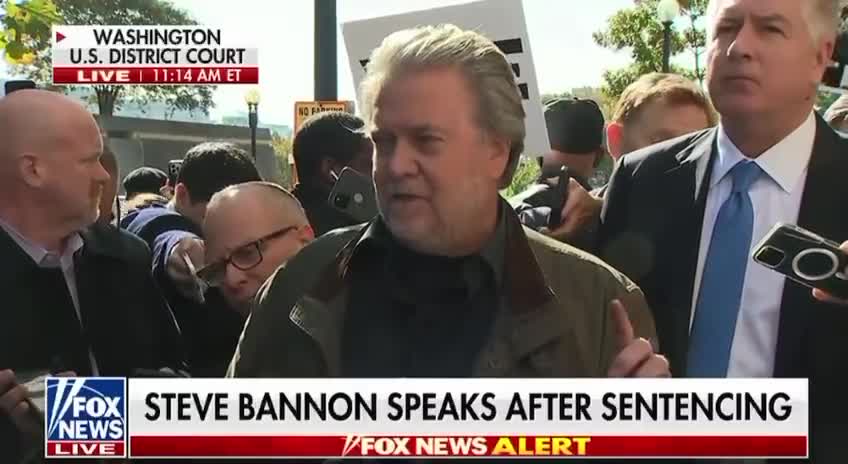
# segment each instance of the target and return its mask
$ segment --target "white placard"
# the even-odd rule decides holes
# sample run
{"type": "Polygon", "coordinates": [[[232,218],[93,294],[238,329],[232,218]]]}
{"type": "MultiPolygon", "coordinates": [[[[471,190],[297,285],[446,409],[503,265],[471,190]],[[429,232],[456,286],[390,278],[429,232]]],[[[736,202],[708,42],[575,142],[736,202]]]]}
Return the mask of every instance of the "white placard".
{"type": "Polygon", "coordinates": [[[449,23],[461,28],[475,30],[497,43],[512,65],[524,97],[523,103],[526,115],[525,155],[540,156],[549,151],[550,147],[524,13],[521,0],[484,0],[475,2],[343,23],[342,30],[355,86],[359,99],[359,84],[365,76],[365,65],[372,51],[390,34],[399,30],[416,27],[449,23]]]}

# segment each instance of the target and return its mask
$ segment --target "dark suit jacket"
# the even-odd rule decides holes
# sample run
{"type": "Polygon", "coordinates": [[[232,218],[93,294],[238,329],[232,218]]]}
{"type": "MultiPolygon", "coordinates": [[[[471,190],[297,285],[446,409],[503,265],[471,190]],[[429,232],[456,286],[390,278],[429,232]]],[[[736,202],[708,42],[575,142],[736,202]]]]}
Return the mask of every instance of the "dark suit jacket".
{"type": "MultiPolygon", "coordinates": [[[[131,376],[135,369],[157,369],[165,367],[185,370],[185,361],[174,317],[154,284],[150,271],[150,252],[140,239],[110,226],[95,225],[82,233],[84,245],[75,259],[75,275],[83,322],[86,329],[86,338],[95,356],[101,376],[131,376]]],[[[31,370],[47,370],[57,356],[62,357],[46,332],[42,316],[50,317],[42,306],[43,296],[32,277],[36,266],[32,259],[0,228],[0,285],[2,324],[0,340],[0,369],[31,370]]],[[[0,462],[15,462],[13,458],[17,441],[8,419],[0,415],[0,462]]],[[[66,364],[62,369],[76,369],[66,364]]]]}
{"type": "MultiPolygon", "coordinates": [[[[632,278],[643,290],[655,317],[660,343],[670,360],[673,374],[685,372],[693,289],[703,219],[709,183],[704,181],[697,199],[695,195],[696,161],[704,156],[711,156],[706,176],[710,175],[716,151],[717,129],[713,128],[656,145],[625,156],[614,172],[605,199],[598,252],[607,262],[632,278]]],[[[848,308],[822,303],[812,298],[811,290],[788,280],[782,298],[774,377],[810,378],[811,426],[810,451],[816,462],[842,462],[848,448],[840,434],[848,431],[848,409],[844,394],[847,387],[838,379],[845,376],[845,367],[848,362],[848,308]]],[[[818,117],[816,136],[802,200],[798,225],[840,243],[848,238],[848,217],[844,203],[848,197],[848,143],[818,117]]]]}

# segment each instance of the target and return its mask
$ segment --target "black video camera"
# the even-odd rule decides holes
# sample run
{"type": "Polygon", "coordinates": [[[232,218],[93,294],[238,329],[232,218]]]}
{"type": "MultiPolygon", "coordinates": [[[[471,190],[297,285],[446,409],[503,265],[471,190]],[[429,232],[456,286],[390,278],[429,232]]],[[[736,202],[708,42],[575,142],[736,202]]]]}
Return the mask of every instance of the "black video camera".
{"type": "Polygon", "coordinates": [[[28,89],[37,89],[36,85],[33,81],[29,80],[11,80],[5,82],[4,87],[4,94],[8,95],[16,91],[28,89]]]}

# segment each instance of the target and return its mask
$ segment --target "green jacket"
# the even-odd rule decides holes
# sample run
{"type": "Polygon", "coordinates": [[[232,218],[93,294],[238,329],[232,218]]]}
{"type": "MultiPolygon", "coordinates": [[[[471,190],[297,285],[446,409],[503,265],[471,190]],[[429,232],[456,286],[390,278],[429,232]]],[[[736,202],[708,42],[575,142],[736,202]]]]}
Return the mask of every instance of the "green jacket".
{"type": "MultiPolygon", "coordinates": [[[[507,209],[503,291],[507,302],[506,307],[498,309],[492,334],[478,358],[474,371],[476,377],[605,377],[608,368],[618,351],[609,305],[614,298],[621,299],[629,313],[636,335],[656,343],[654,322],[640,289],[622,274],[591,255],[522,227],[514,213],[507,209]]],[[[342,329],[347,300],[348,288],[345,277],[353,248],[366,228],[361,225],[331,232],[314,241],[274,274],[258,293],[256,305],[246,324],[228,372],[229,377],[336,377],[340,375],[342,329]]]]}

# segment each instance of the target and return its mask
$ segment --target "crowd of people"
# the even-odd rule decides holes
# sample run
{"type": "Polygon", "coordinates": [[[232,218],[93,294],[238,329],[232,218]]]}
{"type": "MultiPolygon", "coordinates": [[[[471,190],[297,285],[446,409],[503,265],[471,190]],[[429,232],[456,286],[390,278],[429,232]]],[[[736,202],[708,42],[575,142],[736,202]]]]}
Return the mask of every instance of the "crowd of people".
{"type": "Polygon", "coordinates": [[[847,358],[848,302],[796,283],[752,261],[751,248],[778,222],[794,223],[839,242],[848,238],[848,217],[839,205],[848,195],[848,142],[841,135],[848,106],[842,98],[822,118],[814,107],[817,87],[833,52],[839,16],[837,0],[712,0],[708,17],[708,93],[682,76],[656,73],[643,76],[625,90],[609,122],[593,101],[563,98],[546,104],[545,115],[552,150],[539,160],[543,173],[566,165],[572,174],[560,212],[541,200],[552,186],[544,179],[515,198],[502,198],[524,151],[525,113],[510,64],[493,42],[476,32],[445,25],[421,27],[389,35],[372,54],[361,87],[361,116],[338,112],[315,114],[295,135],[292,148],[300,183],[291,192],[261,178],[251,158],[233,144],[210,141],[189,149],[175,178],[145,166],[122,179],[126,200],[116,208],[117,162],[93,116],[73,100],[44,90],[22,90],[0,99],[0,282],[6,326],[0,347],[0,462],[12,462],[42,444],[27,382],[39,375],[247,377],[800,377],[810,379],[811,457],[817,462],[842,462],[848,413],[839,376],[847,358]],[[327,197],[345,166],[373,178],[379,215],[364,225],[333,208],[327,197]],[[607,185],[591,185],[592,172],[607,151],[617,164],[607,185]]]}

